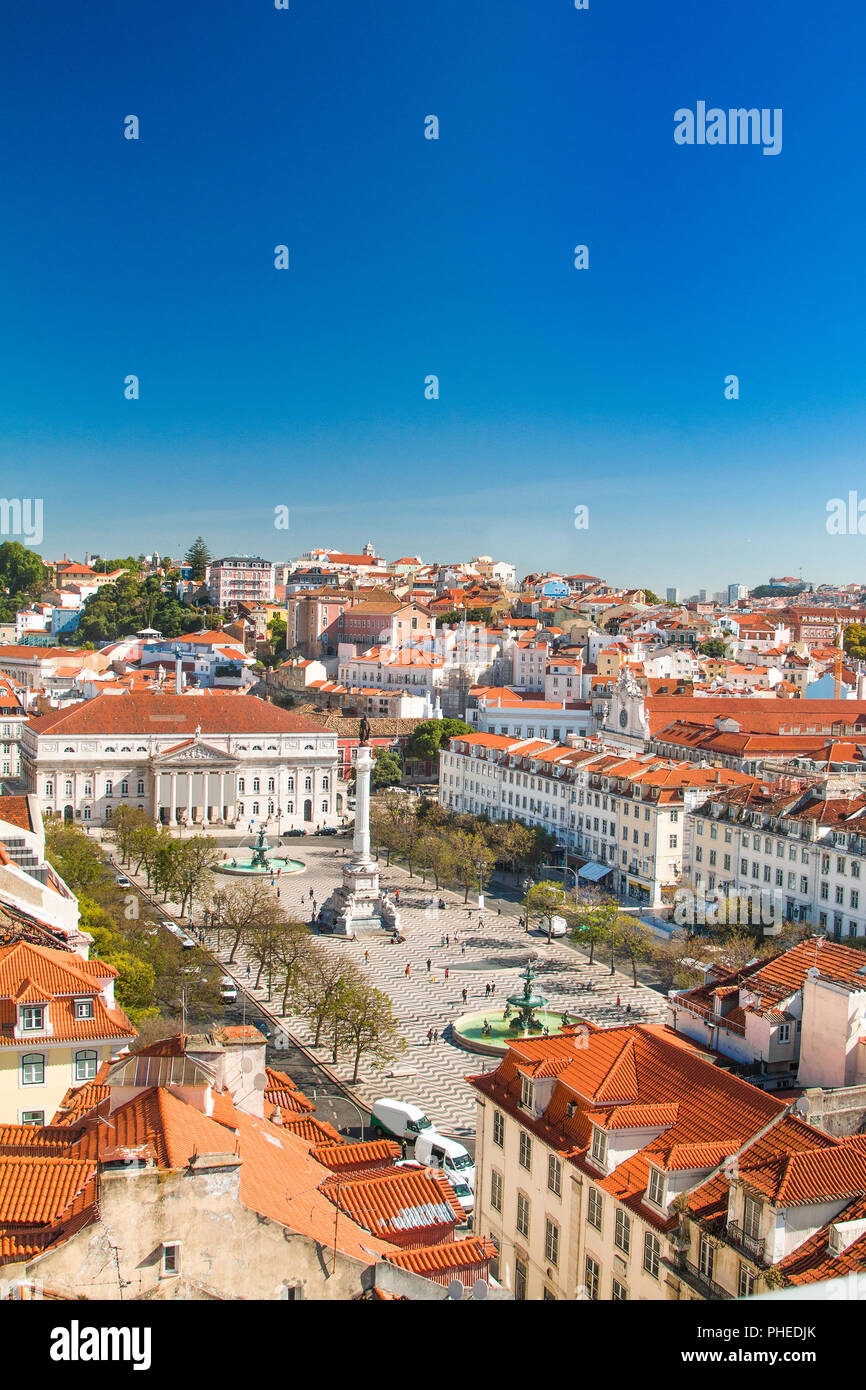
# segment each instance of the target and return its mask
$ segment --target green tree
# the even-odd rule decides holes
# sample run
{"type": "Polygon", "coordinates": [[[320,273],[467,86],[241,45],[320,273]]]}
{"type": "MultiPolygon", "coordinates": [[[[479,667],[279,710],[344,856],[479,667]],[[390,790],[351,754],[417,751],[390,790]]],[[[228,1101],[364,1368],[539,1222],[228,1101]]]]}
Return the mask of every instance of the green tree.
{"type": "Polygon", "coordinates": [[[700,654],[712,658],[720,658],[724,657],[727,651],[727,644],[725,640],[721,638],[709,638],[699,645],[698,650],[700,654]]]}
{"type": "Polygon", "coordinates": [[[451,738],[461,734],[473,732],[470,726],[461,720],[449,718],[438,720],[423,720],[416,726],[406,744],[405,751],[405,759],[423,762],[437,762],[441,748],[451,738]]]}
{"type": "Polygon", "coordinates": [[[402,765],[398,756],[394,751],[386,749],[380,749],[376,751],[374,764],[372,772],[372,784],[374,789],[397,784],[401,781],[403,773],[402,765]]]}
{"type": "Polygon", "coordinates": [[[866,626],[856,623],[851,623],[844,628],[843,645],[845,653],[854,660],[866,660],[866,626]]]}
{"type": "Polygon", "coordinates": [[[358,1084],[361,1059],[368,1056],[375,1065],[382,1066],[407,1050],[407,1044],[401,1034],[388,996],[367,982],[360,972],[356,972],[341,996],[337,1036],[340,1043],[349,1049],[353,1058],[352,1084],[358,1084]]]}
{"type": "Polygon", "coordinates": [[[635,916],[628,914],[619,914],[609,938],[612,964],[616,955],[625,956],[630,962],[633,973],[633,985],[637,987],[637,966],[639,962],[647,959],[651,956],[654,943],[654,939],[650,929],[635,916]]]}
{"type": "Polygon", "coordinates": [[[314,1047],[320,1046],[322,1033],[327,1026],[332,1034],[339,1016],[340,1006],[357,973],[353,963],[342,956],[331,953],[314,940],[310,940],[299,971],[295,986],[295,999],[302,1015],[314,1030],[314,1047]]]}
{"type": "Polygon", "coordinates": [[[563,909],[567,904],[566,896],[561,886],[553,881],[546,880],[540,882],[529,889],[521,904],[529,916],[537,915],[547,924],[548,942],[552,940],[553,920],[555,916],[562,915],[563,909]]]}
{"type": "Polygon", "coordinates": [[[608,940],[615,926],[619,913],[617,903],[612,900],[602,900],[578,906],[574,909],[572,919],[574,924],[573,939],[585,947],[589,947],[589,963],[593,964],[595,947],[601,948],[608,940]]]}
{"type": "Polygon", "coordinates": [[[660,597],[653,591],[650,589],[646,588],[643,590],[647,604],[656,605],[661,603],[660,597]]]}
{"type": "Polygon", "coordinates": [[[45,566],[37,553],[26,548],[17,541],[7,541],[0,544],[0,621],[7,622],[14,621],[16,611],[38,597],[47,580],[45,566]]]}
{"type": "Polygon", "coordinates": [[[202,537],[198,536],[186,553],[184,562],[191,567],[193,581],[204,583],[206,575],[206,570],[212,559],[211,553],[202,537]]]}

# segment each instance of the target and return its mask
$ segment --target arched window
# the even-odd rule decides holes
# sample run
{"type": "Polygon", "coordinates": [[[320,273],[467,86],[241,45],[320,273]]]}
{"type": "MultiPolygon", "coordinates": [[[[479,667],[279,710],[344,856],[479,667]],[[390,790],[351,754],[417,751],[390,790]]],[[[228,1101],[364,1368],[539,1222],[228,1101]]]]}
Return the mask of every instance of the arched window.
{"type": "Polygon", "coordinates": [[[254,777],[252,787],[253,792],[258,792],[260,789],[260,779],[254,777]]]}
{"type": "Polygon", "coordinates": [[[73,785],[71,780],[67,780],[65,787],[65,796],[72,796],[72,785],[73,785]]]}
{"type": "Polygon", "coordinates": [[[137,794],[140,796],[144,795],[144,783],[143,779],[139,779],[137,786],[137,794]]]}
{"type": "Polygon", "coordinates": [[[39,1085],[44,1084],[44,1058],[43,1054],[32,1053],[23,1055],[21,1061],[21,1086],[39,1085]]]}
{"type": "Polygon", "coordinates": [[[93,1050],[83,1050],[75,1053],[75,1082],[83,1082],[94,1078],[97,1070],[97,1052],[93,1050]]]}
{"type": "Polygon", "coordinates": [[[294,777],[290,776],[288,779],[288,791],[293,792],[295,788],[294,783],[294,777]]]}
{"type": "Polygon", "coordinates": [[[244,803],[240,801],[237,805],[237,813],[239,817],[244,817],[244,803]]]}
{"type": "Polygon", "coordinates": [[[75,749],[71,746],[68,746],[63,749],[63,753],[74,753],[75,749]]]}
{"type": "Polygon", "coordinates": [[[275,790],[275,781],[273,777],[268,779],[268,791],[271,792],[275,790]]]}
{"type": "Polygon", "coordinates": [[[252,810],[251,814],[254,816],[259,816],[259,802],[255,801],[252,806],[252,810]]]}
{"type": "Polygon", "coordinates": [[[239,793],[243,793],[245,790],[245,778],[238,778],[237,788],[239,793]]]}
{"type": "Polygon", "coordinates": [[[305,791],[310,791],[312,788],[312,780],[310,776],[305,777],[305,791]]]}
{"type": "Polygon", "coordinates": [[[128,783],[125,779],[121,784],[120,792],[122,796],[128,796],[128,783]]]}

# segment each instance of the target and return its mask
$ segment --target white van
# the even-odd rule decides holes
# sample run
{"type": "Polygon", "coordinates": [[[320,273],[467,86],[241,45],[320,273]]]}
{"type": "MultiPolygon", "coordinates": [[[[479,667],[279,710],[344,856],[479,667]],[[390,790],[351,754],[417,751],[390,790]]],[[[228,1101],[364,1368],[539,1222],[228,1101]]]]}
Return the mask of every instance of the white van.
{"type": "Polygon", "coordinates": [[[463,1145],[430,1129],[419,1135],[415,1142],[414,1157],[427,1166],[442,1169],[452,1184],[459,1182],[466,1183],[473,1192],[475,1188],[475,1168],[473,1159],[463,1145]]]}
{"type": "Polygon", "coordinates": [[[220,988],[220,994],[223,1003],[235,1003],[237,999],[237,988],[234,980],[229,976],[224,976],[221,981],[220,988]]]}
{"type": "Polygon", "coordinates": [[[374,1133],[380,1136],[391,1135],[399,1140],[407,1139],[414,1142],[421,1133],[432,1129],[432,1124],[422,1109],[412,1104],[389,1098],[382,1098],[373,1102],[371,1109],[372,1126],[374,1133]]]}

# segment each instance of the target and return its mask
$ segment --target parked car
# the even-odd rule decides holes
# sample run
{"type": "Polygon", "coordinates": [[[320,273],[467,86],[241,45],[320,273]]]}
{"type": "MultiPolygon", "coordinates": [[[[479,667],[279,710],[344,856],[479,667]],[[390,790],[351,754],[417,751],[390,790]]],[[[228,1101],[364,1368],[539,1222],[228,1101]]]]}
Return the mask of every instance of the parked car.
{"type": "Polygon", "coordinates": [[[321,830],[320,835],[323,836],[335,836],[339,833],[337,827],[326,827],[321,830]]]}
{"type": "Polygon", "coordinates": [[[432,1129],[431,1122],[422,1109],[410,1103],[388,1098],[374,1100],[371,1110],[372,1128],[379,1137],[390,1135],[400,1140],[406,1139],[413,1141],[426,1130],[432,1129]]]}
{"type": "Polygon", "coordinates": [[[285,836],[291,838],[298,837],[302,837],[307,834],[306,830],[302,828],[294,828],[285,832],[285,836]]]}
{"type": "Polygon", "coordinates": [[[414,1157],[428,1167],[434,1167],[443,1170],[451,1182],[464,1181],[474,1192],[475,1184],[475,1167],[473,1159],[464,1146],[457,1141],[441,1135],[432,1128],[419,1135],[415,1142],[414,1157]]]}
{"type": "Polygon", "coordinates": [[[116,885],[122,888],[130,888],[133,886],[131,880],[124,874],[120,873],[115,875],[115,881],[116,885]]]}
{"type": "Polygon", "coordinates": [[[179,929],[178,928],[177,938],[182,949],[187,950],[194,948],[197,944],[193,938],[186,933],[179,929]]]}
{"type": "Polygon", "coordinates": [[[220,986],[220,992],[221,998],[224,1003],[234,1003],[237,999],[237,986],[232,978],[228,976],[223,976],[220,986]]]}

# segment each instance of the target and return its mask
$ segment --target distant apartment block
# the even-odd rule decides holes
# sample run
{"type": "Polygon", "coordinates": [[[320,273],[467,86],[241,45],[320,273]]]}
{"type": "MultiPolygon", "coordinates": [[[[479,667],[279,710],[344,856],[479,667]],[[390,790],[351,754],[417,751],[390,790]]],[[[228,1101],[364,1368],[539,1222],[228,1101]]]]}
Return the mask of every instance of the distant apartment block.
{"type": "Polygon", "coordinates": [[[275,564],[260,557],[238,556],[227,556],[212,562],[207,571],[207,586],[216,607],[230,607],[240,602],[249,603],[273,602],[275,589],[275,564]]]}

